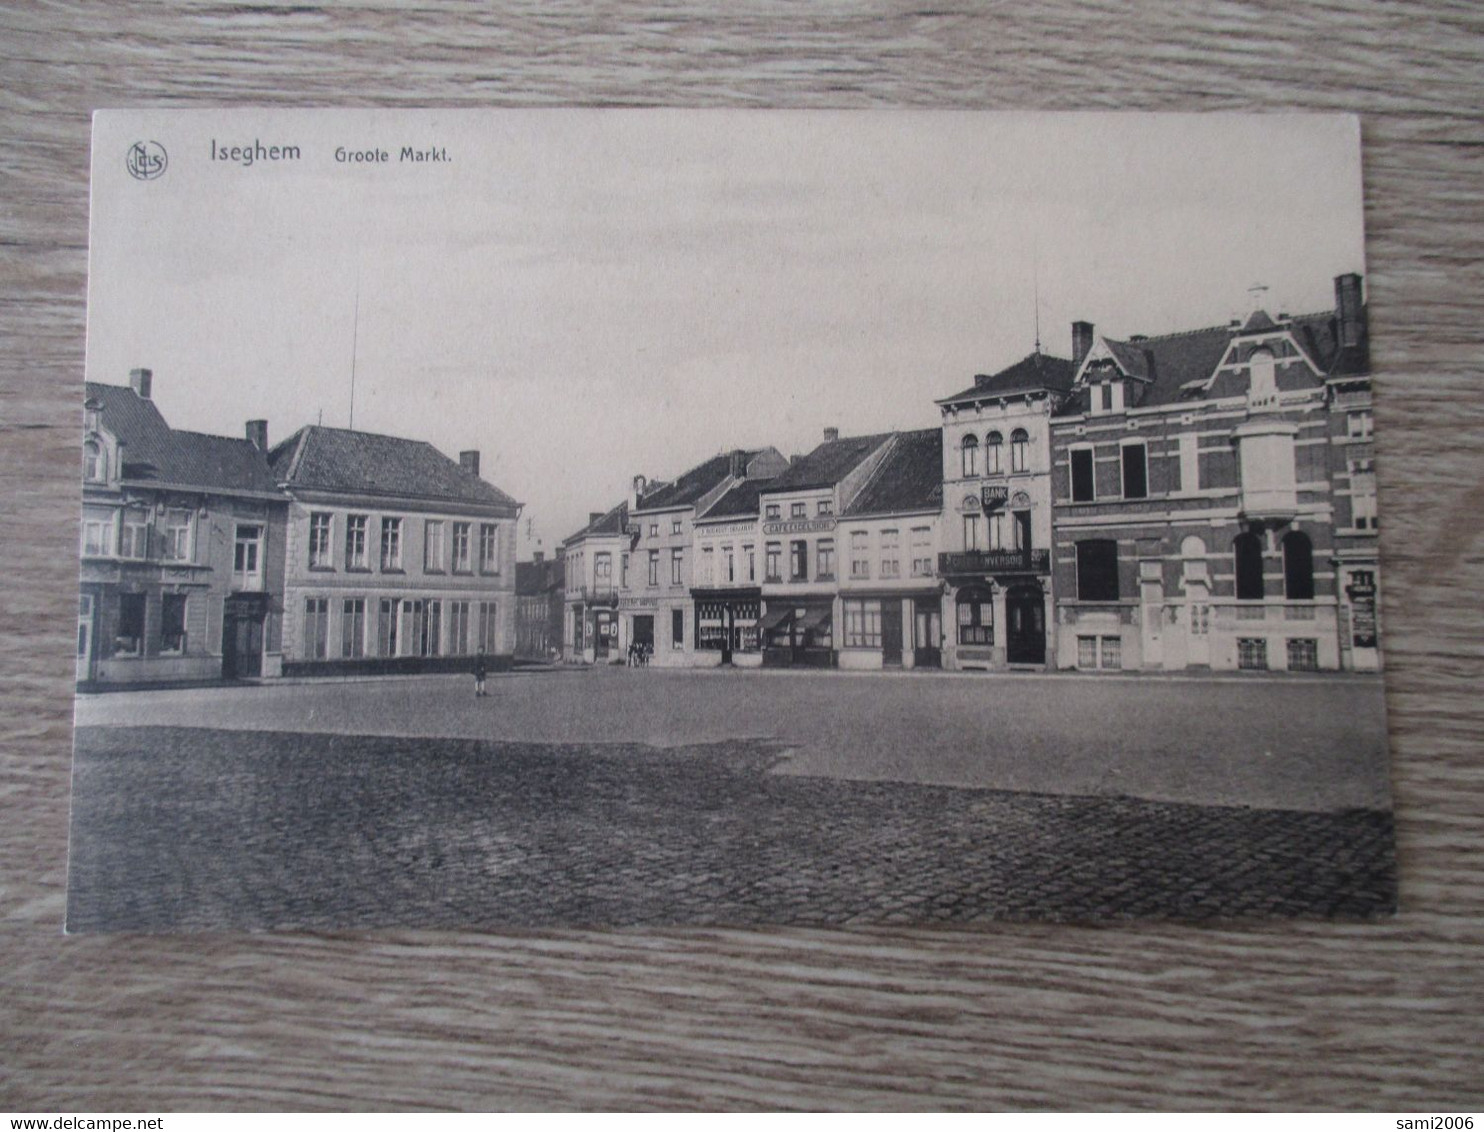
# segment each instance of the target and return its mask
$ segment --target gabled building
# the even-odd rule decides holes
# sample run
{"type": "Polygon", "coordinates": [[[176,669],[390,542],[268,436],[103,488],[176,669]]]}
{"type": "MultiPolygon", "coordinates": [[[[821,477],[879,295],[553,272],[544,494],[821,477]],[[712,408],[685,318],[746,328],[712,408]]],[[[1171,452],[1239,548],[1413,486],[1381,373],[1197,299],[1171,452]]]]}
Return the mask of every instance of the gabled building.
{"type": "Polygon", "coordinates": [[[622,655],[619,644],[617,607],[620,584],[619,568],[628,569],[630,540],[627,502],[605,511],[591,513],[587,524],[563,542],[562,553],[565,563],[564,618],[562,656],[568,663],[589,663],[604,662],[622,655]]]}
{"type": "MultiPolygon", "coordinates": [[[[972,386],[937,402],[941,412],[943,521],[937,572],[946,584],[944,664],[947,668],[997,670],[1013,666],[1046,667],[1053,659],[1047,645],[1054,600],[1050,584],[1052,531],[1051,422],[1073,385],[1073,362],[1042,353],[1038,350],[996,374],[977,375],[972,386]]],[[[1093,329],[1080,322],[1073,327],[1074,343],[1093,329]]]]}
{"type": "Polygon", "coordinates": [[[942,601],[944,586],[936,574],[942,512],[943,430],[936,428],[895,434],[882,458],[858,491],[842,506],[838,528],[840,613],[837,662],[841,668],[940,667],[942,663],[942,601]]]}
{"type": "Polygon", "coordinates": [[[763,640],[763,665],[833,667],[838,663],[839,587],[839,516],[854,500],[892,449],[895,433],[840,438],[836,429],[825,429],[825,441],[765,484],[758,494],[762,511],[760,531],[763,558],[762,617],[758,627],[763,640]]]}
{"type": "Polygon", "coordinates": [[[274,676],[279,670],[286,498],[278,488],[264,453],[264,422],[249,422],[244,440],[171,429],[152,400],[152,371],[136,368],[127,387],[95,383],[86,384],[80,591],[77,648],[77,680],[84,688],[274,676]]]}
{"type": "Polygon", "coordinates": [[[455,462],[424,441],[309,425],[273,448],[268,458],[279,486],[291,498],[287,533],[283,654],[285,674],[440,672],[462,670],[481,649],[494,667],[510,663],[515,647],[515,535],[521,504],[479,476],[479,452],[466,450],[455,462]]]}
{"type": "Polygon", "coordinates": [[[1052,425],[1058,665],[1083,669],[1375,669],[1379,664],[1376,608],[1378,577],[1366,314],[1360,275],[1337,277],[1334,310],[1295,316],[1258,309],[1232,324],[1155,337],[1083,335],[1072,393],[1052,425]]]}

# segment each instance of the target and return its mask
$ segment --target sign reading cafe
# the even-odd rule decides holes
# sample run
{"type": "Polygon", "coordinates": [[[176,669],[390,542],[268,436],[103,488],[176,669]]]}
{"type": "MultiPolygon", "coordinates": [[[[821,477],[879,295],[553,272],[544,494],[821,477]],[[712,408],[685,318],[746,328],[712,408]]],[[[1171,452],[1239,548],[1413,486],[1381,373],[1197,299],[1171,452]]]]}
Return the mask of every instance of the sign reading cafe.
{"type": "Polygon", "coordinates": [[[764,523],[763,528],[764,535],[776,535],[830,531],[835,529],[836,523],[833,518],[817,518],[779,521],[764,523]]]}

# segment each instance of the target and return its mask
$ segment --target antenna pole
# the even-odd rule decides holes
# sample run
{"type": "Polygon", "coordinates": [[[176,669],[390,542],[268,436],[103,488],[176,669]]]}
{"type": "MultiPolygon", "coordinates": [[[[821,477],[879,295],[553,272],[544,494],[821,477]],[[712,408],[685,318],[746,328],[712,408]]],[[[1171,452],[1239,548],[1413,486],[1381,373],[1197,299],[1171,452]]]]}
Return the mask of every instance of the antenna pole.
{"type": "Polygon", "coordinates": [[[1039,355],[1041,350],[1039,331],[1039,272],[1038,255],[1033,253],[1033,283],[1034,305],[1034,326],[1035,330],[1034,349],[1035,354],[1039,355]]]}

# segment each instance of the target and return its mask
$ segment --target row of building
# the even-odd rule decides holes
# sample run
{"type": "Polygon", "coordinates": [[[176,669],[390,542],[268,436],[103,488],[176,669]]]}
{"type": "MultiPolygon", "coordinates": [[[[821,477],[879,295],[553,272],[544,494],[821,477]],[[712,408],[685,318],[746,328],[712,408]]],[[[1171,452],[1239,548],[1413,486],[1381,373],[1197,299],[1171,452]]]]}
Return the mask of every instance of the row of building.
{"type": "MultiPolygon", "coordinates": [[[[829,430],[813,452],[788,460],[773,448],[726,452],[663,484],[635,477],[628,499],[591,519],[562,544],[561,652],[568,661],[593,663],[626,658],[634,646],[660,665],[1118,669],[1378,670],[1377,523],[1367,322],[1360,275],[1337,277],[1334,309],[1300,316],[1257,309],[1230,324],[1153,337],[1100,335],[1090,322],[1073,323],[1070,358],[1039,351],[938,401],[937,427],[851,438],[829,430]]],[[[548,573],[544,603],[531,602],[552,636],[555,591],[548,573]]]]}
{"type": "Polygon", "coordinates": [[[139,368],[126,386],[86,384],[77,680],[85,688],[238,678],[465,669],[482,650],[495,666],[508,663],[516,646],[516,525],[522,505],[480,477],[479,452],[465,451],[456,462],[422,441],[310,425],[270,448],[265,420],[248,421],[243,439],[171,429],[152,400],[152,373],[139,368]]]}

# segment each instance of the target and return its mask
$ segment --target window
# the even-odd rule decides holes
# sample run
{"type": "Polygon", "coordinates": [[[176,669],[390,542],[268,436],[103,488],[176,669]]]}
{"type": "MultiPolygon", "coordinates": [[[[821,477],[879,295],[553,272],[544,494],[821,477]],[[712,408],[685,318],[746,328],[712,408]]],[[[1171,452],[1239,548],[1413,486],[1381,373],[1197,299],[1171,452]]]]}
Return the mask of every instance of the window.
{"type": "Polygon", "coordinates": [[[709,544],[701,548],[700,559],[698,566],[698,576],[696,580],[699,585],[708,586],[715,584],[714,564],[715,560],[715,548],[709,544]]]}
{"type": "Polygon", "coordinates": [[[736,557],[734,548],[728,544],[722,548],[722,557],[724,576],[724,581],[730,584],[737,580],[736,571],[736,557]]]}
{"type": "Polygon", "coordinates": [[[828,498],[819,500],[817,506],[817,514],[820,516],[828,516],[833,514],[833,500],[828,498]]]}
{"type": "Polygon", "coordinates": [[[773,504],[767,504],[765,510],[765,517],[769,520],[776,520],[780,518],[780,505],[775,503],[773,504]]]}
{"type": "Polygon", "coordinates": [[[1267,643],[1265,639],[1259,638],[1238,638],[1238,668],[1246,670],[1264,670],[1268,669],[1267,654],[1267,643]]]}
{"type": "Polygon", "coordinates": [[[477,607],[477,628],[476,649],[482,649],[489,654],[496,653],[497,635],[497,602],[478,602],[477,607]]]}
{"type": "Polygon", "coordinates": [[[659,554],[658,550],[650,550],[648,553],[648,573],[647,582],[649,586],[657,586],[659,573],[659,554]]]}
{"type": "Polygon", "coordinates": [[[1113,406],[1113,391],[1111,382],[1100,385],[1101,410],[1105,412],[1111,411],[1113,406]]]}
{"type": "Polygon", "coordinates": [[[679,517],[674,517],[671,522],[671,535],[678,535],[682,533],[682,519],[679,517]]]}
{"type": "Polygon", "coordinates": [[[327,569],[333,566],[331,549],[332,517],[330,513],[311,513],[310,518],[308,558],[308,564],[311,569],[327,569]]]}
{"type": "Polygon", "coordinates": [[[378,613],[378,657],[392,657],[398,655],[398,614],[399,600],[392,598],[384,598],[379,600],[378,613]]]}
{"type": "Polygon", "coordinates": [[[896,578],[900,576],[900,544],[899,529],[883,529],[880,535],[881,557],[881,578],[896,578]]]}
{"type": "Polygon", "coordinates": [[[930,527],[916,527],[911,530],[912,575],[916,577],[932,576],[933,570],[930,527]]]}
{"type": "Polygon", "coordinates": [[[1312,542],[1303,531],[1294,530],[1285,535],[1282,541],[1284,564],[1285,598],[1289,600],[1312,600],[1315,593],[1314,588],[1312,542]]]}
{"type": "Polygon", "coordinates": [[[999,474],[1002,470],[1002,456],[1003,440],[1002,435],[998,430],[989,432],[986,438],[984,454],[984,469],[986,474],[991,475],[999,474]]]}
{"type": "Polygon", "coordinates": [[[440,651],[441,623],[441,602],[434,600],[403,600],[402,605],[403,629],[405,654],[417,656],[438,656],[440,651]]]}
{"type": "Polygon", "coordinates": [[[368,570],[367,549],[367,535],[368,517],[364,515],[348,515],[346,519],[345,566],[347,570],[368,570]]]}
{"type": "Polygon", "coordinates": [[[162,595],[161,622],[159,652],[164,655],[178,655],[186,652],[187,642],[186,620],[187,602],[187,595],[167,593],[162,595]]]}
{"type": "Polygon", "coordinates": [[[881,604],[879,600],[848,601],[843,602],[845,625],[845,647],[862,648],[880,648],[882,643],[881,620],[881,604]]]}
{"type": "Polygon", "coordinates": [[[1078,647],[1077,668],[1082,669],[1121,669],[1121,638],[1117,636],[1078,635],[1078,647]]]}
{"type": "Polygon", "coordinates": [[[106,479],[106,466],[101,446],[96,441],[87,441],[84,446],[83,476],[86,481],[94,482],[106,479]]]}
{"type": "Polygon", "coordinates": [[[1287,642],[1288,669],[1296,671],[1318,671],[1317,639],[1294,638],[1287,642]]]}
{"type": "Polygon", "coordinates": [[[974,551],[983,549],[984,545],[982,541],[982,516],[970,513],[963,516],[964,546],[965,551],[974,551]]]}
{"type": "Polygon", "coordinates": [[[1071,468],[1071,489],[1073,502],[1090,502],[1095,499],[1094,474],[1094,454],[1092,448],[1073,449],[1070,454],[1071,468]]]}
{"type": "Polygon", "coordinates": [[[790,581],[806,581],[808,576],[808,544],[806,540],[796,540],[790,543],[790,560],[791,564],[790,575],[790,581]]]}
{"type": "Polygon", "coordinates": [[[1262,600],[1265,595],[1263,572],[1263,555],[1259,537],[1251,532],[1245,532],[1234,540],[1233,547],[1235,562],[1235,587],[1237,600],[1262,600]]]}
{"type": "Polygon", "coordinates": [[[118,618],[113,651],[116,656],[141,656],[144,636],[146,598],[144,594],[119,594],[118,618]]]}
{"type": "Polygon", "coordinates": [[[1028,467],[1028,448],[1029,438],[1027,430],[1018,427],[1011,434],[1011,472],[1025,472],[1028,467]]]}
{"type": "Polygon", "coordinates": [[[144,559],[148,557],[149,527],[147,519],[126,513],[121,526],[119,555],[124,558],[133,559],[144,559]]]}
{"type": "Polygon", "coordinates": [[[83,523],[83,555],[88,556],[103,556],[112,554],[112,520],[85,519],[83,523]]]}
{"type": "Polygon", "coordinates": [[[657,521],[649,523],[648,532],[649,536],[652,538],[658,537],[659,525],[657,521]]]}
{"type": "Polygon", "coordinates": [[[620,588],[627,588],[629,583],[629,569],[630,557],[629,553],[625,552],[620,554],[620,588]]]}
{"type": "Polygon", "coordinates": [[[1373,434],[1373,413],[1367,409],[1348,413],[1347,418],[1347,428],[1349,439],[1370,439],[1373,434]]]}
{"type": "Polygon", "coordinates": [[[987,548],[993,551],[1005,549],[1005,514],[1001,511],[996,511],[985,517],[985,524],[987,531],[987,548]]]}
{"type": "Polygon", "coordinates": [[[868,536],[866,531],[853,531],[850,535],[851,565],[851,577],[861,579],[870,578],[868,536]]]}
{"type": "Polygon", "coordinates": [[[684,629],[685,617],[683,609],[673,609],[672,614],[672,648],[677,649],[684,649],[684,629]]]}
{"type": "Polygon", "coordinates": [[[683,549],[679,548],[672,548],[670,554],[670,561],[671,569],[670,573],[672,586],[677,586],[682,584],[683,549]]]}
{"type": "Polygon", "coordinates": [[[454,526],[453,563],[450,568],[457,574],[468,574],[473,573],[472,557],[469,552],[469,529],[470,525],[465,522],[456,522],[454,526]]]}
{"type": "Polygon", "coordinates": [[[426,519],[424,531],[424,571],[441,573],[444,569],[444,525],[442,521],[426,519]]]}
{"type": "Polygon", "coordinates": [[[781,544],[776,542],[768,542],[765,549],[765,561],[766,581],[781,581],[781,544]]]}
{"type": "Polygon", "coordinates": [[[816,550],[817,570],[817,577],[821,580],[833,579],[835,574],[835,548],[833,539],[822,539],[818,542],[816,550]]]}
{"type": "Polygon", "coordinates": [[[381,521],[381,549],[380,562],[382,571],[400,571],[402,567],[401,542],[401,519],[394,517],[383,517],[381,521]]]}
{"type": "Polygon", "coordinates": [[[611,552],[595,552],[593,559],[595,588],[601,591],[611,588],[612,582],[612,569],[611,552]]]}
{"type": "Polygon", "coordinates": [[[1013,549],[1020,551],[1027,551],[1032,549],[1032,535],[1031,512],[1027,510],[1015,510],[1011,517],[1013,524],[1013,549]]]}
{"type": "Polygon", "coordinates": [[[1350,497],[1353,529],[1374,531],[1378,529],[1376,480],[1372,461],[1351,459],[1349,463],[1350,497]]]}
{"type": "Polygon", "coordinates": [[[342,615],[342,640],[341,657],[348,659],[362,658],[365,654],[366,602],[365,598],[349,598],[343,600],[342,615]]]}
{"type": "Polygon", "coordinates": [[[483,522],[480,526],[479,545],[479,570],[485,574],[498,574],[500,570],[500,530],[497,524],[483,522]]]}
{"type": "Polygon", "coordinates": [[[961,591],[957,599],[958,644],[962,645],[979,646],[989,646],[994,644],[992,599],[988,591],[978,590],[961,591]]]}
{"type": "Polygon", "coordinates": [[[978,468],[979,444],[977,438],[971,434],[964,437],[961,446],[962,475],[967,479],[979,475],[978,468]]]}
{"type": "Polygon", "coordinates": [[[304,658],[309,660],[324,659],[327,655],[328,617],[328,598],[307,598],[305,604],[305,618],[303,640],[304,658]]]}
{"type": "Polygon", "coordinates": [[[233,585],[240,590],[260,590],[263,584],[262,563],[262,526],[254,524],[237,524],[235,532],[233,585]]]}
{"type": "Polygon", "coordinates": [[[1117,601],[1119,596],[1117,542],[1110,539],[1094,539],[1076,543],[1077,595],[1079,601],[1117,601]]]}
{"type": "Polygon", "coordinates": [[[743,545],[743,556],[745,564],[746,578],[747,582],[752,582],[756,580],[755,567],[755,547],[751,545],[743,545]]]}
{"type": "Polygon", "coordinates": [[[448,603],[448,651],[450,655],[467,655],[471,653],[469,632],[470,626],[470,603],[466,601],[453,601],[448,603]]]}
{"type": "Polygon", "coordinates": [[[1121,453],[1123,497],[1127,499],[1137,499],[1146,498],[1148,494],[1147,465],[1147,449],[1144,443],[1122,445],[1121,453]]]}
{"type": "Polygon", "coordinates": [[[184,509],[171,509],[166,513],[164,554],[166,559],[179,562],[193,561],[192,512],[184,509]]]}
{"type": "Polygon", "coordinates": [[[807,507],[805,502],[797,501],[790,504],[790,512],[791,518],[805,518],[807,507]]]}

